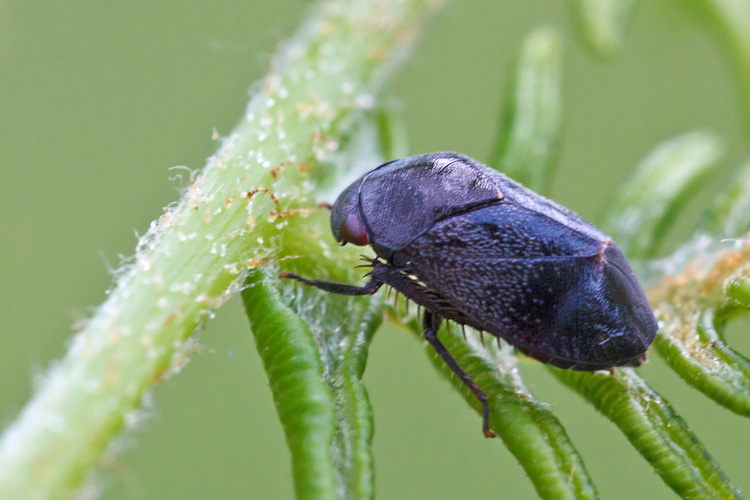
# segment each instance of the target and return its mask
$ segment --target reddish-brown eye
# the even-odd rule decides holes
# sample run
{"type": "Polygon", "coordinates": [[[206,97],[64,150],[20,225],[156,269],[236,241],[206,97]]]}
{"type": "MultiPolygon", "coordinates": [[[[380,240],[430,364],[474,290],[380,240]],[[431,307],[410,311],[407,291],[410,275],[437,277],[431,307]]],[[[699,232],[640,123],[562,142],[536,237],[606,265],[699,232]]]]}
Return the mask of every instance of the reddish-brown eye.
{"type": "Polygon", "coordinates": [[[360,246],[364,246],[369,244],[370,240],[365,227],[360,217],[356,213],[351,213],[340,226],[339,231],[343,244],[350,243],[360,246]]]}

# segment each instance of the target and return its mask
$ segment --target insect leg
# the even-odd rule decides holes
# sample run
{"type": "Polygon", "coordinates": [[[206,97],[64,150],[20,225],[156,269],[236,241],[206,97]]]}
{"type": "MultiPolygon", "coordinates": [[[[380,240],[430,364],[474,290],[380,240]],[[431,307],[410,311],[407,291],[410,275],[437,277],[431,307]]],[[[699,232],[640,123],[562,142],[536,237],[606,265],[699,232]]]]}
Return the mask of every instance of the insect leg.
{"type": "Polygon", "coordinates": [[[293,273],[287,272],[282,272],[278,279],[283,279],[290,278],[315,287],[328,292],[345,295],[371,295],[377,292],[383,283],[377,279],[373,278],[362,287],[351,285],[320,280],[309,280],[301,277],[293,273]]]}
{"type": "Polygon", "coordinates": [[[441,322],[441,318],[426,310],[424,315],[423,324],[424,334],[426,339],[451,369],[474,394],[478,399],[482,405],[483,411],[483,430],[485,437],[495,437],[495,435],[489,428],[488,418],[489,416],[489,407],[486,394],[482,391],[476,383],[460,366],[450,353],[439,340],[437,334],[439,326],[441,322]]]}

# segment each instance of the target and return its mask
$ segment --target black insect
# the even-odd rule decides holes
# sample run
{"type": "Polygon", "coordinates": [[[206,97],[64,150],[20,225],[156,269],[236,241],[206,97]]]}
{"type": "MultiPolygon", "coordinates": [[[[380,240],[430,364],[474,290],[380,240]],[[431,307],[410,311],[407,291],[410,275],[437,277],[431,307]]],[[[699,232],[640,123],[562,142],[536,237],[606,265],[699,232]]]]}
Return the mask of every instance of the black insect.
{"type": "Polygon", "coordinates": [[[436,336],[444,318],[501,337],[527,355],[558,367],[586,371],[641,365],[658,329],[653,312],[625,257],[607,235],[571,211],[531,191],[494,170],[466,156],[447,152],[409,157],[381,165],[350,185],[332,206],[331,227],[337,242],[372,246],[378,257],[372,261],[370,281],[362,287],[303,278],[288,272],[283,275],[330,292],[348,295],[374,294],[382,285],[389,285],[424,308],[423,333],[440,356],[483,403],[483,432],[489,437],[487,396],[459,365],[436,336]]]}

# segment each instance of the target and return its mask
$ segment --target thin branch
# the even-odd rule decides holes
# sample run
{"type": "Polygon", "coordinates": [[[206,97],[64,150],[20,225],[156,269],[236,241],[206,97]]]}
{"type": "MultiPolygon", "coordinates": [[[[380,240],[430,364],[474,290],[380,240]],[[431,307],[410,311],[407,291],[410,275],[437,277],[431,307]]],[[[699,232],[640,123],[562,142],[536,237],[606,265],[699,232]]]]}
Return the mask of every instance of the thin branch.
{"type": "Polygon", "coordinates": [[[184,342],[200,323],[236,292],[247,270],[273,260],[277,250],[272,237],[286,218],[305,215],[298,207],[315,205],[309,194],[324,180],[332,178],[335,168],[322,166],[362,110],[372,106],[375,93],[414,40],[424,16],[440,2],[428,0],[343,0],[319,4],[297,35],[285,45],[259,91],[250,101],[245,116],[198,175],[178,204],[153,223],[147,234],[139,241],[134,258],[122,268],[108,299],[75,337],[65,357],[54,363],[24,411],[5,432],[0,446],[0,498],[58,498],[70,495],[80,486],[113,437],[124,427],[148,390],[158,381],[178,370],[188,355],[184,342]]]}

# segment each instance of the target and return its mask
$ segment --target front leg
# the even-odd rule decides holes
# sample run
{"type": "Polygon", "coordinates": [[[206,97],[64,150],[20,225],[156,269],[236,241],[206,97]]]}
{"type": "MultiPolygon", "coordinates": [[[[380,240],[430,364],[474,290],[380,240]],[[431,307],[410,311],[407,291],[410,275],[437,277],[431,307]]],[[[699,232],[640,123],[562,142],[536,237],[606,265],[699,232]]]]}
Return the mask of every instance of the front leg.
{"type": "Polygon", "coordinates": [[[383,283],[373,276],[368,283],[361,287],[357,286],[321,280],[309,280],[290,272],[284,272],[280,274],[279,279],[283,279],[290,278],[315,287],[327,292],[345,295],[355,296],[362,295],[371,295],[377,292],[383,283]]]}
{"type": "Polygon", "coordinates": [[[482,404],[483,412],[483,430],[485,437],[491,438],[497,436],[490,430],[488,421],[489,413],[489,407],[486,395],[471,377],[471,376],[464,371],[450,353],[440,341],[437,335],[441,321],[440,317],[426,310],[424,314],[423,325],[423,329],[426,340],[430,343],[443,360],[451,369],[472,392],[482,404]]]}
{"type": "Polygon", "coordinates": [[[290,272],[284,272],[280,274],[279,279],[290,278],[331,293],[354,296],[371,295],[377,292],[382,285],[386,284],[391,286],[409,299],[430,310],[440,310],[444,309],[439,303],[436,296],[404,274],[401,269],[395,268],[387,264],[374,260],[372,266],[372,270],[369,274],[371,280],[363,286],[358,286],[321,280],[310,280],[290,272]]]}
{"type": "Polygon", "coordinates": [[[423,285],[411,278],[401,269],[376,260],[372,265],[372,270],[369,274],[371,280],[363,286],[358,286],[321,280],[310,280],[290,272],[282,272],[278,279],[290,278],[331,293],[354,296],[371,295],[377,292],[382,285],[389,285],[402,294],[408,299],[413,301],[427,310],[460,324],[466,324],[470,326],[475,326],[471,321],[449,303],[423,285]]]}

